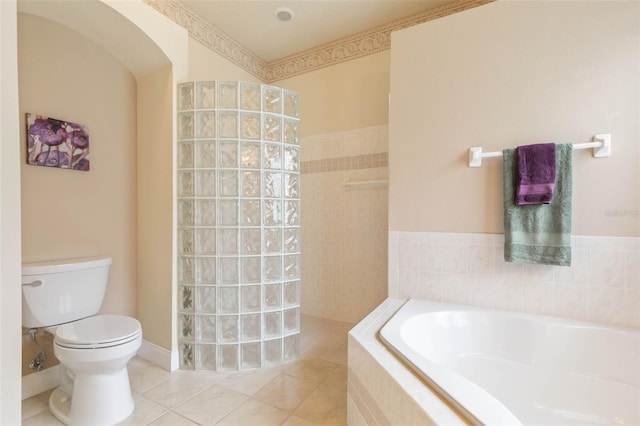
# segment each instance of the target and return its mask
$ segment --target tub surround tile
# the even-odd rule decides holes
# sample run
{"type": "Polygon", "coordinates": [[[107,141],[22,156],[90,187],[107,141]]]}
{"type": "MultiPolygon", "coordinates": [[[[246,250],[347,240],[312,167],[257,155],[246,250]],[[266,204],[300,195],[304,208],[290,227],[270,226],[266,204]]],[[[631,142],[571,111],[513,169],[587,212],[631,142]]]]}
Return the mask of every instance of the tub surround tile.
{"type": "Polygon", "coordinates": [[[572,236],[571,240],[573,251],[572,267],[512,263],[503,261],[504,236],[499,234],[478,234],[423,232],[402,232],[390,231],[389,236],[389,274],[388,291],[390,297],[408,298],[412,297],[444,302],[461,303],[493,308],[535,313],[573,319],[636,327],[638,322],[636,312],[640,311],[640,301],[623,295],[625,289],[640,289],[640,238],[572,236]],[[598,303],[598,297],[604,298],[605,303],[598,303]]]}

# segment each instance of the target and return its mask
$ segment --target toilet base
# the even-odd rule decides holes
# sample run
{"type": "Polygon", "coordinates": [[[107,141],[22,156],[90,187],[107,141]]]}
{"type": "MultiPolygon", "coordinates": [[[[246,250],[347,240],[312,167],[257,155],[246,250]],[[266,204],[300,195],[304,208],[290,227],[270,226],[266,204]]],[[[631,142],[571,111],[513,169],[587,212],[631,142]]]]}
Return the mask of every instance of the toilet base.
{"type": "Polygon", "coordinates": [[[73,383],[72,396],[61,386],[53,391],[49,400],[49,407],[53,415],[62,422],[68,425],[113,425],[127,418],[134,411],[134,403],[131,393],[127,370],[126,367],[119,372],[106,375],[98,374],[76,374],[73,383]]]}

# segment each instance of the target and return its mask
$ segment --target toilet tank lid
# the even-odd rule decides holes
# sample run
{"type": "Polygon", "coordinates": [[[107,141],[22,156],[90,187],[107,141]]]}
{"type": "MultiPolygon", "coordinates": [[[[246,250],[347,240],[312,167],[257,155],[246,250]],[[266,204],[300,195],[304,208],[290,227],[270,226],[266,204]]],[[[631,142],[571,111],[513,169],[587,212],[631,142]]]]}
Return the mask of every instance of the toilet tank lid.
{"type": "Polygon", "coordinates": [[[94,268],[108,266],[112,263],[112,259],[108,257],[89,257],[85,258],[63,259],[30,263],[24,263],[22,266],[22,275],[24,276],[57,273],[94,268]]]}

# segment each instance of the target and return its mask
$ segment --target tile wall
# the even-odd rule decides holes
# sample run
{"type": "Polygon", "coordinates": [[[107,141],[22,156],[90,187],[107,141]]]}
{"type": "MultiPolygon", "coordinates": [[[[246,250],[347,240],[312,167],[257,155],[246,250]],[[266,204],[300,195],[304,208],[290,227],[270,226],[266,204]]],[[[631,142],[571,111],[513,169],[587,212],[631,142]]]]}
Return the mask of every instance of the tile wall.
{"type": "Polygon", "coordinates": [[[460,303],[499,309],[519,311],[628,327],[640,328],[640,238],[572,236],[573,262],[571,267],[508,263],[503,260],[504,235],[418,232],[389,232],[389,297],[407,298],[414,297],[446,302],[460,303]]]}
{"type": "Polygon", "coordinates": [[[357,322],[384,300],[387,294],[387,225],[388,193],[386,185],[347,191],[342,187],[345,180],[358,181],[383,180],[388,179],[388,126],[375,126],[366,128],[303,138],[301,142],[301,156],[304,160],[301,164],[301,211],[302,275],[304,283],[301,288],[301,313],[343,321],[357,322]]]}

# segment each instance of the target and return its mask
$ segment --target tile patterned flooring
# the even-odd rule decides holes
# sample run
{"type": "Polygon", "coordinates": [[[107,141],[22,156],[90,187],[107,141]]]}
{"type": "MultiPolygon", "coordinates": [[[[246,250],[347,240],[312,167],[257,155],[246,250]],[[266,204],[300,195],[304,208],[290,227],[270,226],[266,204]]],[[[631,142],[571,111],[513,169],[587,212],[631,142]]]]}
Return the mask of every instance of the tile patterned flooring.
{"type": "MultiPolygon", "coordinates": [[[[234,373],[224,373],[208,371],[189,371],[179,370],[171,373],[140,358],[134,358],[128,365],[132,390],[136,407],[134,413],[119,425],[154,426],[212,425],[261,426],[277,425],[290,426],[329,425],[346,425],[347,357],[347,333],[354,324],[301,315],[300,359],[273,368],[234,373]]],[[[49,391],[22,401],[22,425],[61,425],[50,413],[47,408],[49,391]]]]}

